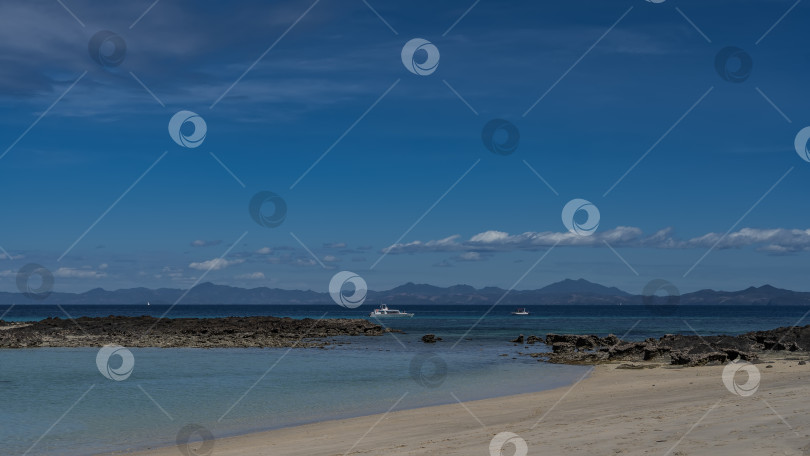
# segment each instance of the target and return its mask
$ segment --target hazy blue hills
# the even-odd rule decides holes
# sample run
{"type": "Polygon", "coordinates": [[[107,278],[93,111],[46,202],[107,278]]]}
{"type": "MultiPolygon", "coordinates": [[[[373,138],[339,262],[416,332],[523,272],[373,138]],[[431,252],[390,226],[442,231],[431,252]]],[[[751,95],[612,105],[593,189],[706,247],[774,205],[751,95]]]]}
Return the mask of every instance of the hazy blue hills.
{"type": "Polygon", "coordinates": [[[630,294],[615,287],[608,287],[579,278],[578,280],[566,279],[562,281],[551,284],[536,291],[548,294],[556,294],[560,295],[567,294],[587,294],[617,296],[630,296],[630,294]]]}
{"type": "MultiPolygon", "coordinates": [[[[575,280],[567,279],[535,290],[513,290],[507,294],[507,290],[496,287],[477,288],[467,285],[458,285],[442,287],[426,284],[407,283],[386,291],[369,291],[366,303],[371,304],[386,303],[392,305],[435,304],[446,304],[489,305],[502,300],[500,304],[513,306],[536,305],[643,304],[642,296],[631,294],[614,287],[608,287],[581,279],[575,280]]],[[[154,304],[172,304],[181,299],[180,304],[331,304],[332,300],[328,293],[308,290],[290,290],[264,287],[242,288],[203,282],[189,290],[166,288],[155,289],[141,288],[122,289],[111,291],[97,288],[81,293],[67,293],[55,292],[43,300],[32,299],[20,293],[0,292],[0,304],[75,304],[102,305],[143,304],[147,302],[154,304]]],[[[737,291],[702,290],[681,295],[680,305],[810,305],[810,292],[800,292],[776,288],[768,285],[737,291]]]]}

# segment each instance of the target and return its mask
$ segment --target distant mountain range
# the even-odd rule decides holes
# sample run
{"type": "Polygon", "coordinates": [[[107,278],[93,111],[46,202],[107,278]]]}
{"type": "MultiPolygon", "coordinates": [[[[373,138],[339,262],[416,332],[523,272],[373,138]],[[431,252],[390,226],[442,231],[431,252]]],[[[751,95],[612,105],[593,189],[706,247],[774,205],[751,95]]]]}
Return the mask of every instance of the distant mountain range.
{"type": "MultiPolygon", "coordinates": [[[[633,295],[614,287],[608,287],[581,279],[575,280],[567,279],[536,290],[512,290],[499,304],[516,306],[531,305],[558,305],[619,304],[638,305],[643,304],[642,295],[633,295]]],[[[459,285],[444,287],[422,284],[407,283],[387,291],[369,291],[366,300],[368,304],[386,303],[392,305],[435,304],[451,304],[482,305],[493,304],[503,297],[507,290],[496,287],[475,288],[468,285],[459,285]]],[[[210,283],[202,283],[188,291],[180,304],[332,304],[330,294],[323,292],[307,291],[260,287],[248,289],[210,283]]],[[[42,301],[29,298],[19,293],[0,292],[0,304],[78,304],[97,305],[146,304],[172,304],[180,298],[187,290],[164,288],[158,289],[136,288],[111,291],[98,288],[82,293],[65,293],[55,292],[42,301]]],[[[810,292],[796,292],[766,285],[733,292],[705,290],[685,294],[680,297],[680,305],[810,305],[810,292]]]]}

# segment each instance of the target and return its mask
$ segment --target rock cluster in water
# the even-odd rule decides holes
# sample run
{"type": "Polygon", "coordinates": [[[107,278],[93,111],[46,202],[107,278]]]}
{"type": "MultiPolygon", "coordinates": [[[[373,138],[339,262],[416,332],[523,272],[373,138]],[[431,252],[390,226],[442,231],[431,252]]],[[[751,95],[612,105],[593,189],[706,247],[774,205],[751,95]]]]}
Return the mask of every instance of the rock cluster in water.
{"type": "Polygon", "coordinates": [[[288,347],[321,347],[327,344],[323,339],[337,336],[382,335],[385,331],[382,327],[363,319],[298,319],[256,316],[249,317],[160,319],[148,316],[134,317],[110,316],[106,317],[84,317],[73,320],[68,319],[52,318],[34,322],[5,322],[0,319],[0,348],[65,347],[83,347],[116,344],[129,347],[199,347],[203,348],[288,347]]]}
{"type": "MultiPolygon", "coordinates": [[[[614,335],[603,337],[592,335],[570,335],[548,334],[543,342],[552,348],[552,353],[531,353],[532,357],[547,358],[548,362],[567,364],[594,364],[612,362],[644,362],[665,363],[674,365],[697,366],[712,363],[724,363],[737,359],[749,361],[757,360],[761,355],[777,352],[810,352],[810,325],[802,327],[784,327],[771,330],[751,332],[736,336],[666,335],[658,339],[651,338],[638,342],[624,341],[614,335]]],[[[527,343],[542,340],[534,336],[529,336],[527,343]]]]}

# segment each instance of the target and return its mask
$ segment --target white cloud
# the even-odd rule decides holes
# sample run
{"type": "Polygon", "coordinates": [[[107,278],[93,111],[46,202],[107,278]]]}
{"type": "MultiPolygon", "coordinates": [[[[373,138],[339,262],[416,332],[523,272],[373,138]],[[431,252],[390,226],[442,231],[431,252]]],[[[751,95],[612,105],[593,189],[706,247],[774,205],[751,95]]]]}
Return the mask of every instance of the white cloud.
{"type": "Polygon", "coordinates": [[[189,268],[200,270],[219,270],[224,269],[230,266],[243,263],[245,261],[242,259],[227,260],[223,258],[214,259],[200,262],[193,262],[189,264],[189,268]]]}
{"type": "Polygon", "coordinates": [[[255,272],[251,273],[242,274],[235,276],[236,279],[253,280],[258,280],[265,279],[265,275],[261,272],[255,272]]]}
{"type": "Polygon", "coordinates": [[[615,228],[599,232],[591,236],[580,236],[567,232],[527,232],[513,235],[505,232],[491,230],[476,234],[465,241],[460,239],[461,235],[454,235],[439,240],[423,241],[395,244],[382,250],[392,254],[431,252],[467,252],[455,258],[464,261],[476,261],[482,257],[468,254],[478,254],[485,252],[544,249],[555,245],[566,246],[582,246],[605,247],[607,242],[613,247],[631,247],[665,249],[726,249],[756,246],[757,250],[774,254],[782,254],[810,250],[810,229],[766,229],[744,228],[724,236],[719,233],[709,233],[686,240],[674,238],[672,228],[666,228],[646,237],[640,228],[634,227],[620,226],[615,228]]]}
{"type": "Polygon", "coordinates": [[[335,256],[331,255],[327,255],[323,257],[323,261],[326,262],[338,262],[339,260],[339,258],[335,256]]]}
{"type": "Polygon", "coordinates": [[[209,241],[203,240],[194,240],[189,244],[193,247],[204,247],[213,246],[221,244],[222,240],[213,240],[209,241]]]}
{"type": "Polygon", "coordinates": [[[93,279],[106,277],[105,273],[92,270],[88,269],[79,269],[73,268],[61,267],[53,273],[54,277],[65,278],[93,279]]]}
{"type": "Polygon", "coordinates": [[[425,242],[417,240],[406,244],[395,244],[384,249],[383,252],[394,253],[412,253],[425,250],[428,251],[444,251],[461,250],[460,245],[456,241],[461,235],[453,235],[443,239],[425,242]]]}
{"type": "Polygon", "coordinates": [[[470,240],[472,242],[494,242],[501,241],[505,240],[509,238],[509,234],[505,232],[499,231],[490,230],[473,236],[470,240]]]}
{"type": "Polygon", "coordinates": [[[481,261],[483,258],[479,252],[473,252],[467,252],[460,254],[457,258],[457,260],[462,261],[481,261]]]}
{"type": "Polygon", "coordinates": [[[271,248],[267,247],[262,247],[256,251],[257,254],[268,255],[266,254],[270,254],[274,251],[271,248]]]}

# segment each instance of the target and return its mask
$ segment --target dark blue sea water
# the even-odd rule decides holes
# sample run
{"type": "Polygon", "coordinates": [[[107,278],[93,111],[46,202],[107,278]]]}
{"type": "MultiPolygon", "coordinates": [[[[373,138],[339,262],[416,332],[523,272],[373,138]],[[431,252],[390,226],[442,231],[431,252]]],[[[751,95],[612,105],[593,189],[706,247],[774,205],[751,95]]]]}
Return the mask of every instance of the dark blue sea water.
{"type": "MultiPolygon", "coordinates": [[[[416,315],[413,319],[384,320],[383,323],[419,336],[429,332],[452,337],[464,335],[475,324],[468,336],[480,341],[501,339],[518,333],[543,335],[550,332],[562,333],[627,334],[627,339],[642,339],[648,337],[658,337],[666,333],[689,333],[694,329],[702,335],[734,334],[795,324],[810,308],[795,306],[674,306],[666,316],[642,306],[528,306],[530,316],[511,316],[512,308],[483,306],[435,305],[413,305],[400,308],[416,315]]],[[[284,305],[177,305],[167,314],[167,318],[193,317],[198,318],[263,315],[297,318],[367,318],[371,305],[349,310],[336,305],[288,306],[284,305]]],[[[142,315],[163,316],[171,307],[167,305],[129,305],[123,306],[67,305],[60,307],[48,305],[19,305],[11,307],[0,305],[0,313],[6,321],[38,320],[49,317],[97,317],[111,315],[138,316],[142,315]]]]}
{"type": "MultiPolygon", "coordinates": [[[[0,350],[0,391],[5,399],[0,410],[0,454],[36,455],[51,454],[78,455],[173,444],[181,427],[197,422],[218,437],[321,420],[384,412],[399,400],[398,409],[536,391],[573,383],[586,371],[584,367],[549,365],[517,354],[528,349],[508,342],[518,334],[575,333],[618,334],[634,340],[670,333],[733,334],[796,324],[809,309],[802,307],[681,307],[671,316],[660,316],[641,306],[528,307],[532,315],[520,317],[510,315],[510,308],[478,306],[405,306],[401,309],[417,314],[413,319],[386,320],[384,324],[404,332],[382,336],[342,338],[326,349],[131,349],[135,366],[130,376],[119,382],[104,377],[95,363],[98,349],[60,349],[0,350]],[[445,339],[434,345],[425,345],[419,338],[429,332],[445,339]]],[[[335,306],[187,306],[171,308],[169,318],[268,315],[307,318],[365,318],[370,308],[350,310],[335,306]]],[[[6,321],[36,320],[48,317],[126,315],[162,315],[169,306],[62,306],[22,305],[0,309],[6,321]]],[[[532,352],[546,349],[535,345],[532,352]]],[[[479,426],[471,416],[471,427],[479,426]]]]}

